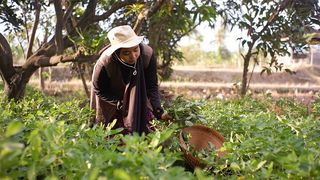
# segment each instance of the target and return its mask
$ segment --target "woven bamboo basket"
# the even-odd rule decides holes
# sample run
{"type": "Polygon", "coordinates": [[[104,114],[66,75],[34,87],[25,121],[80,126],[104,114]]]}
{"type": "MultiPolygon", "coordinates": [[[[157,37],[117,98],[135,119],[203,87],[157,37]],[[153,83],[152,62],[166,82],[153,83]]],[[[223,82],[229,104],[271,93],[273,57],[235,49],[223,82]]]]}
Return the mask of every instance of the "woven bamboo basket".
{"type": "Polygon", "coordinates": [[[222,135],[216,131],[202,125],[192,125],[194,126],[184,128],[180,132],[180,136],[179,138],[181,150],[182,150],[184,158],[187,164],[192,168],[197,168],[195,167],[203,168],[207,166],[206,164],[202,163],[200,159],[196,157],[189,152],[188,151],[188,145],[192,146],[192,148],[196,151],[200,151],[204,149],[212,147],[209,145],[210,143],[215,146],[214,147],[217,152],[218,157],[221,157],[226,153],[218,150],[223,146],[224,139],[222,135]],[[184,135],[190,135],[190,139],[189,137],[188,140],[184,139],[184,135]]]}

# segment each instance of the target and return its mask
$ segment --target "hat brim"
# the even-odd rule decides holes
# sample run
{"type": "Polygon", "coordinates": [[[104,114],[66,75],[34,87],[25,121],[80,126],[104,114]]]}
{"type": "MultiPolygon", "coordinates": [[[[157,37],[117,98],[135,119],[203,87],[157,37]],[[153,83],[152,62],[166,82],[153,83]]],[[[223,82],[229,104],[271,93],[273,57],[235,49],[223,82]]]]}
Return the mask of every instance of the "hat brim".
{"type": "Polygon", "coordinates": [[[112,45],[108,48],[105,50],[104,54],[108,55],[106,56],[111,56],[115,51],[121,48],[128,48],[136,46],[140,44],[143,40],[144,36],[139,36],[132,38],[125,42],[120,43],[116,45],[112,45]]]}

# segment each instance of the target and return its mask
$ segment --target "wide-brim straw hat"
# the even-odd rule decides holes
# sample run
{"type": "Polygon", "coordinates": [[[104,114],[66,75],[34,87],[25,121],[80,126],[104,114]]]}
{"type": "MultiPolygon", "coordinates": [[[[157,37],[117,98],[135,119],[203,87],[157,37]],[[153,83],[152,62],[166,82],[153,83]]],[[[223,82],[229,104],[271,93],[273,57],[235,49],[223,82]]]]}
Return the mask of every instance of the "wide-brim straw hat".
{"type": "Polygon", "coordinates": [[[184,128],[180,132],[179,143],[184,156],[185,161],[193,168],[198,167],[203,168],[207,165],[203,163],[202,163],[200,159],[196,157],[189,152],[188,151],[188,145],[192,146],[192,148],[196,151],[200,151],[211,147],[209,144],[211,143],[214,147],[217,153],[217,156],[220,157],[224,156],[226,152],[221,151],[219,150],[223,145],[224,141],[224,137],[218,132],[212,129],[202,125],[192,125],[194,126],[184,128]],[[190,135],[189,139],[184,139],[185,135],[190,135]]]}
{"type": "Polygon", "coordinates": [[[107,56],[111,56],[115,51],[121,48],[130,48],[136,46],[142,42],[144,37],[145,36],[138,36],[134,31],[129,25],[125,25],[121,26],[118,26],[110,30],[107,35],[110,42],[110,47],[107,48],[104,52],[107,56]]]}

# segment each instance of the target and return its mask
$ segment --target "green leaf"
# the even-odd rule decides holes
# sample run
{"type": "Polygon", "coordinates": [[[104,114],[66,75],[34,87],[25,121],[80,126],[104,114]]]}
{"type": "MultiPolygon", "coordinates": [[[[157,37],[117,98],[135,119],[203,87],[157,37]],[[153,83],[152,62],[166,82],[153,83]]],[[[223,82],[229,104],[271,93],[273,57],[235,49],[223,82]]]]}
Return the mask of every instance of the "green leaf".
{"type": "Polygon", "coordinates": [[[268,166],[267,174],[269,176],[267,177],[271,176],[273,169],[273,162],[271,162],[268,166]]]}
{"type": "Polygon", "coordinates": [[[260,162],[259,162],[256,168],[255,167],[255,171],[260,169],[267,161],[265,160],[260,162]]]}
{"type": "Polygon", "coordinates": [[[111,130],[115,125],[117,121],[117,119],[114,119],[112,122],[107,125],[106,130],[107,132],[111,131],[111,130]]]}
{"type": "Polygon", "coordinates": [[[250,22],[252,22],[253,18],[247,14],[246,13],[243,17],[249,21],[250,22]]]}
{"type": "Polygon", "coordinates": [[[193,126],[193,123],[190,121],[185,121],[186,126],[193,126]]]}
{"type": "Polygon", "coordinates": [[[45,156],[47,157],[43,158],[43,163],[46,165],[48,165],[52,163],[57,159],[56,155],[48,155],[50,156],[45,156]]]}
{"type": "Polygon", "coordinates": [[[128,174],[122,169],[115,169],[113,172],[113,176],[117,178],[114,179],[118,179],[121,180],[119,179],[124,180],[130,180],[131,179],[129,174],[128,174]]]}
{"type": "Polygon", "coordinates": [[[10,122],[5,133],[5,136],[8,137],[12,136],[22,131],[24,127],[22,123],[18,121],[12,121],[14,122],[10,122]]]}
{"type": "Polygon", "coordinates": [[[161,135],[160,138],[160,143],[162,143],[171,137],[175,130],[176,129],[169,129],[164,132],[159,135],[161,135]]]}
{"type": "Polygon", "coordinates": [[[36,179],[36,167],[35,163],[32,163],[31,167],[29,167],[29,169],[27,173],[28,177],[28,179],[36,179]]]}
{"type": "Polygon", "coordinates": [[[153,137],[150,143],[150,147],[153,148],[157,147],[159,145],[160,139],[160,132],[156,132],[153,137]]]}
{"type": "Polygon", "coordinates": [[[294,151],[288,155],[287,156],[288,161],[291,162],[297,162],[298,158],[295,152],[294,151]]]}
{"type": "Polygon", "coordinates": [[[215,178],[210,177],[206,177],[205,173],[203,172],[205,171],[200,170],[202,169],[196,168],[195,171],[196,176],[198,180],[210,180],[215,178]]]}
{"type": "Polygon", "coordinates": [[[237,163],[233,162],[230,164],[230,168],[235,171],[236,171],[241,169],[239,165],[237,163]]]}

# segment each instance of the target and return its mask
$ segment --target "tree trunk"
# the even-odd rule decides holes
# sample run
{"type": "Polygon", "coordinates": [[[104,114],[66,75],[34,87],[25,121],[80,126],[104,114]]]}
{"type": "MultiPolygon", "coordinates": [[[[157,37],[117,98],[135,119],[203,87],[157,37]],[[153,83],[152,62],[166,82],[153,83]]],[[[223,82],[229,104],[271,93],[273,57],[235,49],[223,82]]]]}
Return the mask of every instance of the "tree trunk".
{"type": "Polygon", "coordinates": [[[149,32],[148,34],[150,45],[154,50],[156,52],[154,52],[156,57],[158,57],[158,52],[156,50],[158,49],[158,45],[160,36],[162,29],[160,25],[156,23],[152,23],[149,28],[149,32]]]}
{"type": "Polygon", "coordinates": [[[85,92],[87,96],[87,98],[90,98],[90,93],[87,86],[85,78],[81,69],[81,64],[79,63],[77,63],[77,66],[78,72],[82,81],[82,82],[85,92]]]}
{"type": "Polygon", "coordinates": [[[39,70],[39,86],[42,92],[43,90],[44,92],[45,87],[43,75],[43,67],[40,67],[39,70]]]}
{"type": "Polygon", "coordinates": [[[4,94],[9,98],[7,99],[13,99],[17,100],[21,99],[24,95],[26,86],[28,81],[27,82],[27,77],[22,78],[21,76],[21,80],[18,80],[14,82],[11,82],[14,84],[10,86],[10,85],[5,86],[5,90],[4,94]]]}
{"type": "Polygon", "coordinates": [[[26,86],[30,79],[32,75],[38,68],[36,67],[29,66],[29,68],[25,70],[21,71],[23,72],[18,71],[14,74],[10,81],[10,83],[6,84],[5,85],[5,93],[4,93],[8,98],[9,99],[13,99],[17,100],[21,99],[24,95],[26,86]]]}
{"type": "Polygon", "coordinates": [[[53,72],[52,67],[48,67],[48,81],[51,82],[52,82],[52,70],[53,72]]]}
{"type": "Polygon", "coordinates": [[[244,59],[243,73],[242,80],[241,88],[241,92],[240,92],[242,97],[244,97],[246,95],[247,89],[247,84],[248,70],[250,59],[250,55],[246,55],[244,59]]]}

